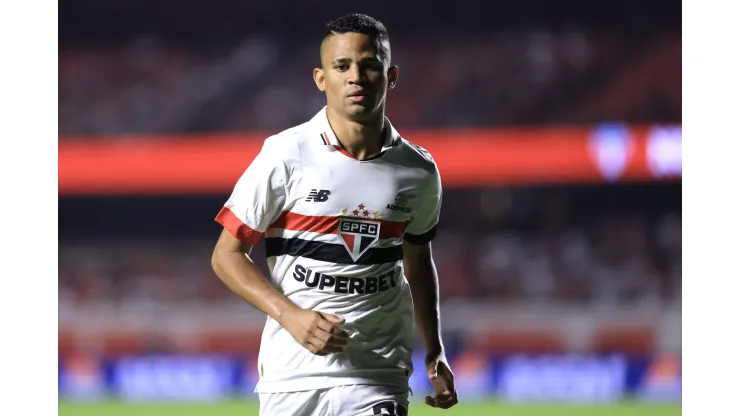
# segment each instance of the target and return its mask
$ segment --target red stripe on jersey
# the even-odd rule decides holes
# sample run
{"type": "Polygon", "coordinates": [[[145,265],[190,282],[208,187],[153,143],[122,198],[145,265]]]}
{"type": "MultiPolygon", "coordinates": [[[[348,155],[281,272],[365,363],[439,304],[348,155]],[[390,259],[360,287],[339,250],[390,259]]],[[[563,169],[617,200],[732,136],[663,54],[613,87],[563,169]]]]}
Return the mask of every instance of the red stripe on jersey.
{"type": "Polygon", "coordinates": [[[334,145],[333,147],[337,150],[339,151],[346,156],[347,156],[353,159],[358,160],[346,150],[342,147],[338,145],[334,145]]]}
{"type": "MultiPolygon", "coordinates": [[[[332,147],[339,151],[343,154],[353,159],[358,160],[340,145],[332,145],[332,147]]],[[[325,132],[321,134],[322,139],[327,145],[331,145],[328,134],[325,132]]]]}
{"type": "MultiPolygon", "coordinates": [[[[291,212],[285,212],[269,227],[276,229],[284,229],[296,231],[303,231],[327,234],[336,234],[340,217],[328,216],[309,216],[291,212]]],[[[403,237],[405,228],[408,222],[402,222],[382,220],[361,217],[356,219],[359,219],[381,223],[379,239],[399,238],[403,237]]],[[[352,217],[346,217],[345,218],[352,219],[352,217]]]]}
{"type": "Polygon", "coordinates": [[[321,216],[307,216],[291,212],[284,212],[269,228],[285,229],[297,231],[305,231],[328,234],[336,233],[339,217],[321,216]]]}
{"type": "Polygon", "coordinates": [[[256,244],[259,240],[261,233],[254,230],[244,223],[227,207],[223,207],[214,220],[219,223],[230,232],[230,234],[245,244],[256,244]]]}

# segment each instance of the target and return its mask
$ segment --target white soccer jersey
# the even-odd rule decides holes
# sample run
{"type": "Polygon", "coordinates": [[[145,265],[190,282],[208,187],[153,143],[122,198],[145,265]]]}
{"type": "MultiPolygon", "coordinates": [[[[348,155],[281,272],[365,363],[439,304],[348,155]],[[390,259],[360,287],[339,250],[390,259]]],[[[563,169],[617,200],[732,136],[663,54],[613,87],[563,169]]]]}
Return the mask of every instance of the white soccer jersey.
{"type": "Polygon", "coordinates": [[[238,181],[232,194],[216,218],[230,233],[244,242],[254,244],[264,233],[268,266],[274,287],[299,307],[334,314],[347,320],[343,327],[350,335],[349,344],[342,353],[316,356],[298,344],[286,330],[268,316],[264,329],[258,361],[260,378],[256,391],[265,393],[309,390],[349,384],[387,384],[408,387],[408,378],[412,370],[411,355],[413,347],[413,307],[410,290],[402,269],[402,242],[404,238],[416,243],[429,242],[434,236],[441,206],[441,181],[435,162],[425,150],[406,141],[389,124],[382,153],[374,159],[359,161],[342,149],[331,128],[324,108],[311,121],[268,138],[259,154],[238,181]]]}

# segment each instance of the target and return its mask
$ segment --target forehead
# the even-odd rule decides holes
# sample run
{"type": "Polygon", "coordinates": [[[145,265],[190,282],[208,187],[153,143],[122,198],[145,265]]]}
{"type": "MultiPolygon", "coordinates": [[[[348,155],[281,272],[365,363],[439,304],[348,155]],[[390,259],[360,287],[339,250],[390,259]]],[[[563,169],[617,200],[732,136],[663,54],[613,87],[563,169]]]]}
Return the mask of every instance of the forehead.
{"type": "Polygon", "coordinates": [[[345,58],[354,59],[372,57],[380,57],[374,41],[370,36],[359,33],[345,33],[328,37],[321,45],[321,54],[323,62],[330,62],[336,59],[345,58]]]}

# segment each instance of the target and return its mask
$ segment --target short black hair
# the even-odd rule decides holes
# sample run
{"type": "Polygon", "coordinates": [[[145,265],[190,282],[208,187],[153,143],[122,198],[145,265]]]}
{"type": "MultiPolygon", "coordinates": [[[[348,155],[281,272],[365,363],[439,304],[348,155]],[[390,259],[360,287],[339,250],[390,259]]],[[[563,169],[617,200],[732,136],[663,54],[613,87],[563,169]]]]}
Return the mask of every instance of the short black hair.
{"type": "Polygon", "coordinates": [[[325,33],[322,41],[335,34],[354,33],[360,33],[369,36],[375,43],[377,53],[380,58],[390,60],[390,46],[389,36],[386,28],[381,22],[374,18],[364,14],[357,13],[353,13],[338,18],[327,23],[325,33]]]}

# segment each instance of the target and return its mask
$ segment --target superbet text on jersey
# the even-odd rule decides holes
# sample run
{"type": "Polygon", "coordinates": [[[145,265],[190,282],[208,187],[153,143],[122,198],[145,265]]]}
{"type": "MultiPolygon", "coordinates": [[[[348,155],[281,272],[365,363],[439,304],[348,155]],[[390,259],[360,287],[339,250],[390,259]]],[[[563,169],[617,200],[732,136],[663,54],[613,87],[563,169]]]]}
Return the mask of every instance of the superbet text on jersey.
{"type": "Polygon", "coordinates": [[[404,239],[419,245],[434,239],[441,203],[441,181],[435,162],[425,150],[400,137],[388,120],[382,153],[377,157],[362,161],[353,158],[341,148],[329,125],[325,108],[310,121],[268,138],[259,154],[238,181],[231,196],[216,218],[230,233],[245,243],[255,244],[264,233],[270,277],[278,290],[299,307],[338,315],[347,321],[342,327],[350,334],[350,342],[342,353],[317,356],[302,347],[276,322],[268,316],[263,333],[258,363],[260,378],[256,391],[265,393],[311,390],[349,384],[388,384],[406,388],[412,370],[411,357],[413,346],[413,310],[411,293],[402,268],[402,243],[404,239]]]}

